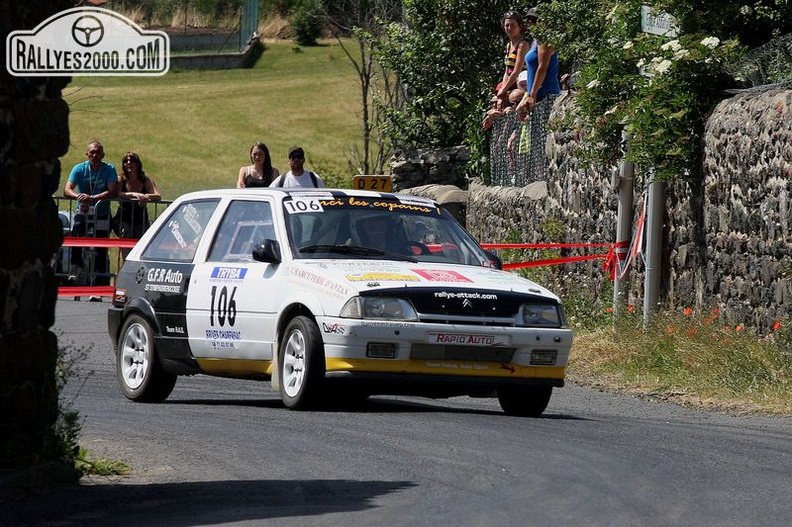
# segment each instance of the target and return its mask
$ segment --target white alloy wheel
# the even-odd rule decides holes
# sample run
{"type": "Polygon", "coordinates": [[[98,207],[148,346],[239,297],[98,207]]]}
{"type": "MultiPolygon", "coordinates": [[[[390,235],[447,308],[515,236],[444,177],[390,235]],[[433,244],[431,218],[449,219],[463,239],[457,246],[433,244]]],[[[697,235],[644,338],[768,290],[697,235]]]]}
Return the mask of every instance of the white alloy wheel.
{"type": "Polygon", "coordinates": [[[312,318],[305,316],[295,316],[287,325],[282,337],[279,352],[280,390],[283,403],[289,408],[297,410],[306,409],[312,406],[314,402],[319,400],[325,373],[325,363],[323,342],[317,324],[312,318]]]}
{"type": "Polygon", "coordinates": [[[158,360],[154,333],[147,319],[137,314],[127,316],[120,334],[116,359],[116,370],[121,390],[127,398],[140,402],[160,402],[166,399],[172,391],[177,379],[177,375],[165,371],[158,360]]]}
{"type": "Polygon", "coordinates": [[[129,389],[134,390],[138,389],[144,381],[148,373],[150,366],[150,359],[151,355],[149,337],[145,328],[139,323],[133,323],[127,329],[120,347],[120,375],[124,383],[129,389]]]}
{"type": "Polygon", "coordinates": [[[305,336],[299,331],[295,330],[289,336],[284,346],[283,365],[283,384],[285,393],[290,397],[297,397],[302,389],[305,378],[305,336]]]}

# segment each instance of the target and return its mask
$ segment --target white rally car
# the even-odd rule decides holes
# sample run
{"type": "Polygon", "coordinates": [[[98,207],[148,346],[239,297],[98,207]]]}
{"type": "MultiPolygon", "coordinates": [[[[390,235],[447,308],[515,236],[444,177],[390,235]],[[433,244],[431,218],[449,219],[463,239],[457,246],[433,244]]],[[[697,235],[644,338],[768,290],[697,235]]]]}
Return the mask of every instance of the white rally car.
{"type": "Polygon", "coordinates": [[[562,387],[572,338],[560,300],[541,286],[501,269],[497,257],[483,249],[448,212],[429,199],[367,191],[274,188],[206,191],[182,195],[161,215],[129,254],[117,278],[113,303],[108,313],[109,333],[115,352],[120,387],[129,400],[157,402],[168,398],[179,375],[201,374],[270,380],[287,407],[300,410],[321,402],[349,400],[375,394],[407,394],[440,398],[460,395],[497,397],[507,415],[539,416],[547,407],[553,387],[562,387]]]}

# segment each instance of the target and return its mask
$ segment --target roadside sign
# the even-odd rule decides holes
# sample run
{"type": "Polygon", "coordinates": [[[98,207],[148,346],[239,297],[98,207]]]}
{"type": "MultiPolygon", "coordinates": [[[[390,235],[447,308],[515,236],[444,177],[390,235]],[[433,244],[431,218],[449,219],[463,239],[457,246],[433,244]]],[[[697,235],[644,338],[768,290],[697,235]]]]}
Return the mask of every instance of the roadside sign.
{"type": "Polygon", "coordinates": [[[391,176],[369,175],[357,175],[353,177],[353,188],[361,190],[370,190],[384,192],[391,192],[393,191],[391,176]]]}
{"type": "Polygon", "coordinates": [[[641,30],[645,33],[674,38],[678,35],[679,28],[673,16],[666,12],[658,11],[649,6],[643,5],[641,8],[641,30]]]}

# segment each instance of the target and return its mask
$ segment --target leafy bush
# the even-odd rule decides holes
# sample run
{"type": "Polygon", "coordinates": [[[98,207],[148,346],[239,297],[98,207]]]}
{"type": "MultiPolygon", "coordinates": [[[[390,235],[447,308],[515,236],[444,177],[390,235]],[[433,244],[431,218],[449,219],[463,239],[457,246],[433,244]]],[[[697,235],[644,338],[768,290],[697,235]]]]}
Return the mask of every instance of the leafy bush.
{"type": "Polygon", "coordinates": [[[295,40],[301,45],[308,46],[316,45],[318,39],[321,35],[325,18],[324,15],[324,9],[322,0],[300,0],[296,6],[290,18],[290,21],[294,35],[295,40]]]}
{"type": "MultiPolygon", "coordinates": [[[[401,106],[386,109],[387,117],[386,131],[396,148],[456,146],[465,142],[478,144],[486,137],[481,132],[480,118],[502,69],[501,58],[505,41],[501,17],[510,5],[507,1],[461,0],[404,0],[404,22],[389,25],[388,37],[380,46],[380,59],[396,76],[403,89],[401,106]]],[[[487,150],[479,146],[475,149],[478,153],[487,150]]]]}

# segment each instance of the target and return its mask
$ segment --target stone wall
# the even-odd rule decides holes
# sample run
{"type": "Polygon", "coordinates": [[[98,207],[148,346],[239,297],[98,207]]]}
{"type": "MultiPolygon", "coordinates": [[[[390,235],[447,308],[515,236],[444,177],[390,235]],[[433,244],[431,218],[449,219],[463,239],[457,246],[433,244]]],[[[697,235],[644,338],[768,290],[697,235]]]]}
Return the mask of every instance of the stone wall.
{"type": "MultiPolygon", "coordinates": [[[[728,319],[766,330],[777,320],[783,320],[792,307],[792,250],[790,246],[789,186],[792,175],[792,90],[741,94],[720,103],[709,120],[705,139],[704,184],[699,188],[681,182],[667,186],[667,218],[664,231],[665,247],[661,296],[668,307],[695,307],[704,311],[716,307],[728,319]]],[[[587,243],[613,242],[615,238],[617,199],[609,169],[586,169],[576,156],[576,136],[562,128],[551,133],[547,144],[550,166],[548,181],[523,188],[488,187],[479,181],[471,181],[466,227],[482,242],[509,241],[587,243]]],[[[568,264],[557,270],[558,274],[607,304],[610,287],[600,259],[587,262],[568,264]]],[[[643,267],[638,265],[633,273],[627,301],[640,306],[643,295],[643,267]]],[[[640,208],[644,183],[640,177],[636,179],[636,218],[640,208]]],[[[552,119],[574,103],[573,97],[557,102],[552,119]]],[[[572,250],[568,254],[596,252],[572,250]]]]}
{"type": "Polygon", "coordinates": [[[397,153],[391,163],[391,175],[394,191],[398,191],[427,184],[448,185],[454,185],[462,189],[467,189],[467,179],[459,173],[459,168],[464,166],[470,159],[469,151],[465,146],[439,149],[426,149],[397,153]]]}
{"type": "MultiPolygon", "coordinates": [[[[57,337],[48,329],[53,325],[57,288],[49,262],[62,242],[62,230],[52,195],[60,190],[60,166],[58,158],[66,154],[69,142],[68,107],[60,93],[70,79],[37,77],[25,78],[10,77],[4,66],[0,72],[0,226],[0,391],[0,468],[12,468],[29,466],[47,455],[55,447],[53,425],[57,417],[57,395],[55,368],[58,352],[57,337]]],[[[72,7],[72,1],[5,2],[0,5],[0,55],[5,56],[6,36],[14,29],[31,29],[54,13],[72,7]]]]}

